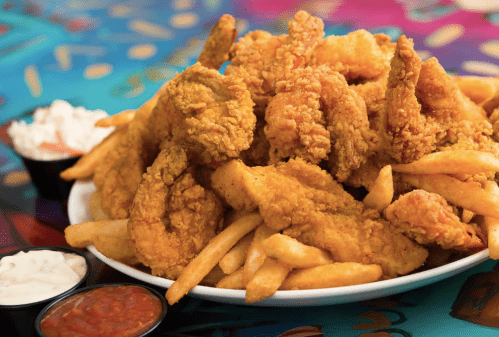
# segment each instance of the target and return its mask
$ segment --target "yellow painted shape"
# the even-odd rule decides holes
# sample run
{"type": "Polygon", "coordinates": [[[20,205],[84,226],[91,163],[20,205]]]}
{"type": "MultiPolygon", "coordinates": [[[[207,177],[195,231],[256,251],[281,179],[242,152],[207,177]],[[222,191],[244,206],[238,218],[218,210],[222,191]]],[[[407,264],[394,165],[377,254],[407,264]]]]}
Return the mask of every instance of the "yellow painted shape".
{"type": "Polygon", "coordinates": [[[84,71],[84,77],[87,79],[96,79],[101,78],[108,75],[112,72],[113,68],[111,64],[103,63],[99,63],[97,64],[93,64],[86,67],[84,71]]]}
{"type": "Polygon", "coordinates": [[[185,13],[174,15],[170,20],[170,25],[175,28],[180,29],[190,28],[194,26],[198,23],[199,19],[197,15],[197,14],[188,12],[190,13],[185,13]]]}
{"type": "Polygon", "coordinates": [[[459,24],[449,24],[438,29],[432,33],[425,39],[425,43],[427,46],[435,48],[444,46],[454,41],[464,34],[464,30],[465,30],[463,26],[459,24]]]}
{"type": "Polygon", "coordinates": [[[24,73],[24,79],[30,91],[31,95],[35,97],[39,97],[42,93],[42,87],[39,76],[37,68],[33,65],[30,65],[25,68],[24,73]]]}
{"type": "Polygon", "coordinates": [[[129,48],[127,52],[127,56],[131,59],[136,59],[143,60],[148,59],[154,56],[157,52],[157,48],[155,45],[151,44],[139,44],[141,45],[136,45],[129,48]]]}

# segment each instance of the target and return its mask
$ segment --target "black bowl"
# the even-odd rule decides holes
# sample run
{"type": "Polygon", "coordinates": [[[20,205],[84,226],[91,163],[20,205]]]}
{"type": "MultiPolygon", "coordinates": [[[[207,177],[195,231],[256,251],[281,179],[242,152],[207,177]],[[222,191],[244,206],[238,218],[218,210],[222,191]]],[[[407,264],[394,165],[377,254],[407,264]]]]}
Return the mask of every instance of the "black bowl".
{"type": "Polygon", "coordinates": [[[33,250],[47,250],[60,251],[66,253],[71,253],[79,255],[85,258],[87,269],[84,276],[75,286],[60,294],[47,299],[32,303],[13,305],[0,305],[0,334],[7,336],[33,336],[35,332],[35,324],[36,318],[39,313],[48,303],[64,296],[81,287],[85,286],[88,278],[91,272],[91,264],[89,259],[86,255],[79,251],[71,248],[51,246],[39,246],[37,247],[28,247],[20,249],[1,255],[0,258],[7,256],[13,255],[21,251],[27,252],[33,250]]]}
{"type": "Polygon", "coordinates": [[[60,178],[59,174],[66,169],[74,165],[80,157],[74,157],[56,160],[36,160],[20,156],[31,177],[33,183],[42,198],[53,200],[67,200],[74,181],[66,181],[60,178]]]}
{"type": "Polygon", "coordinates": [[[104,287],[130,286],[134,286],[143,288],[149,291],[154,295],[161,301],[162,305],[162,311],[160,316],[156,322],[149,329],[138,335],[136,337],[151,337],[159,335],[157,329],[165,317],[167,312],[167,303],[165,297],[155,290],[147,286],[137,284],[129,283],[117,283],[113,284],[102,284],[94,285],[82,288],[60,297],[49,304],[39,312],[37,319],[36,317],[35,325],[36,331],[40,337],[45,337],[42,333],[40,328],[40,324],[42,319],[49,310],[56,305],[75,295],[80,293],[85,292],[104,287]]]}

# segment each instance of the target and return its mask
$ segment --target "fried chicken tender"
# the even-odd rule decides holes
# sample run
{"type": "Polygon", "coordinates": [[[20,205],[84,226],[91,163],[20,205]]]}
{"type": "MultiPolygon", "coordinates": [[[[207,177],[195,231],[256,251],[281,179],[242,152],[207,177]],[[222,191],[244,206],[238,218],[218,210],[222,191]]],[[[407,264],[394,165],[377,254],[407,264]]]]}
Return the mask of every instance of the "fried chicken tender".
{"type": "Polygon", "coordinates": [[[249,148],[252,141],[256,122],[256,117],[253,112],[254,103],[251,99],[250,94],[240,77],[221,75],[218,71],[205,68],[201,64],[197,63],[173,78],[166,87],[167,98],[172,107],[171,113],[177,115],[176,120],[180,121],[172,130],[172,138],[176,143],[185,147],[190,154],[195,154],[194,159],[200,164],[209,164],[213,162],[222,162],[230,158],[238,157],[240,152],[249,148]]]}
{"type": "Polygon", "coordinates": [[[170,279],[176,279],[185,266],[194,258],[215,235],[223,215],[223,209],[221,201],[210,191],[203,188],[194,179],[186,151],[177,145],[162,150],[152,165],[147,170],[142,181],[138,187],[131,210],[128,225],[128,232],[137,252],[138,259],[145,265],[151,267],[153,275],[164,276],[170,279]]]}
{"type": "Polygon", "coordinates": [[[247,168],[240,160],[232,160],[216,170],[212,176],[212,187],[236,210],[253,210],[258,208],[267,226],[296,238],[303,243],[330,251],[335,262],[359,262],[365,264],[379,264],[386,276],[391,277],[405,274],[421,266],[424,262],[428,254],[427,250],[392,228],[387,221],[381,220],[377,211],[366,209],[363,204],[344,191],[341,185],[327,172],[299,158],[271,166],[247,168]]]}
{"type": "Polygon", "coordinates": [[[389,37],[383,34],[376,36],[365,30],[360,29],[343,36],[339,36],[331,35],[325,38],[315,50],[310,64],[315,66],[325,64],[344,75],[347,80],[357,79],[358,78],[371,79],[379,77],[390,69],[390,61],[393,51],[389,37]]]}
{"type": "Polygon", "coordinates": [[[231,15],[225,14],[220,17],[220,18],[214,27],[205,43],[201,52],[197,60],[199,62],[209,69],[219,69],[221,65],[229,59],[229,51],[237,35],[237,31],[235,27],[235,20],[231,15]]]}
{"type": "Polygon", "coordinates": [[[438,244],[445,249],[454,249],[464,251],[487,248],[485,244],[481,239],[482,235],[479,228],[470,224],[466,224],[460,221],[459,217],[454,213],[452,208],[442,196],[422,190],[415,190],[401,196],[401,197],[386,208],[385,213],[386,218],[397,228],[409,237],[424,245],[438,244]]]}
{"type": "Polygon", "coordinates": [[[268,85],[273,89],[276,85],[277,81],[292,70],[305,67],[311,58],[315,49],[322,41],[325,34],[323,21],[319,18],[311,15],[305,11],[302,10],[297,12],[292,20],[288,24],[288,36],[286,42],[281,45],[276,51],[276,55],[274,59],[268,60],[265,65],[265,69],[262,74],[268,85]]]}
{"type": "Polygon", "coordinates": [[[225,75],[230,76],[241,76],[251,94],[251,97],[255,104],[254,110],[256,115],[263,116],[265,109],[270,99],[274,94],[274,88],[271,88],[264,79],[262,73],[265,69],[266,60],[271,60],[275,58],[277,49],[286,41],[288,35],[275,36],[265,31],[257,30],[249,33],[239,39],[231,48],[229,55],[231,63],[226,67],[225,75]],[[239,72],[239,67],[244,68],[245,72],[239,72]]]}

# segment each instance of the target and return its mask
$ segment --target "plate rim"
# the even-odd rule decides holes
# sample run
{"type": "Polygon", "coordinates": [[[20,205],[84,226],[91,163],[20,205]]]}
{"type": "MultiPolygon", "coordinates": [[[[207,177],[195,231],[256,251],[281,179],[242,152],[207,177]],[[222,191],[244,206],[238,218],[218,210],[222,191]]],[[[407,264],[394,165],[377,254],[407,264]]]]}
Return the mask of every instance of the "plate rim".
{"type": "MultiPolygon", "coordinates": [[[[339,304],[349,303],[391,295],[419,288],[451,277],[475,266],[489,259],[489,251],[486,249],[471,255],[439,267],[412,274],[401,276],[397,278],[358,285],[330,288],[303,290],[279,290],[272,296],[259,302],[251,303],[244,302],[245,290],[220,289],[213,287],[197,285],[187,294],[193,297],[231,304],[253,305],[260,306],[309,306],[339,304]]],[[[88,216],[89,209],[88,203],[81,205],[81,201],[84,197],[83,193],[93,193],[95,186],[91,180],[77,180],[71,190],[68,200],[68,214],[70,225],[81,222],[83,216],[88,216]]],[[[151,275],[102,255],[92,244],[86,248],[100,260],[111,267],[131,277],[166,289],[175,281],[160,277],[151,275]]]]}

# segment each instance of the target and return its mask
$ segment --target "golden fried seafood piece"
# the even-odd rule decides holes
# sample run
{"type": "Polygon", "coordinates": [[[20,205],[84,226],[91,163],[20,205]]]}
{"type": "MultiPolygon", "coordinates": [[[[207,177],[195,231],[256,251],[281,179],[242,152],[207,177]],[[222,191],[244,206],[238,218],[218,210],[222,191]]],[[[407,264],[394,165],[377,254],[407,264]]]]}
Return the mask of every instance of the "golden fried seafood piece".
{"type": "Polygon", "coordinates": [[[230,76],[241,76],[248,89],[255,104],[255,114],[262,115],[270,99],[274,94],[274,88],[270,87],[263,77],[262,72],[265,68],[265,63],[275,58],[277,49],[286,41],[288,35],[275,36],[265,31],[257,30],[249,33],[239,39],[231,48],[229,56],[231,63],[226,67],[225,75],[230,76]],[[246,72],[239,72],[239,67],[245,68],[246,72]]]}
{"type": "Polygon", "coordinates": [[[246,165],[251,166],[265,166],[269,163],[269,158],[270,144],[266,136],[264,131],[265,121],[263,118],[258,118],[256,124],[255,131],[253,137],[253,141],[249,149],[245,150],[241,152],[239,157],[246,165]]]}
{"type": "Polygon", "coordinates": [[[379,120],[382,114],[386,100],[385,93],[387,88],[388,76],[388,70],[387,72],[374,79],[363,80],[358,83],[350,85],[350,88],[356,92],[364,101],[366,105],[367,113],[371,121],[371,127],[375,130],[379,130],[381,121],[379,120]]]}
{"type": "Polygon", "coordinates": [[[392,53],[392,49],[389,37],[382,35],[375,36],[363,29],[360,29],[343,36],[330,35],[323,40],[314,51],[310,64],[315,66],[325,64],[344,75],[347,80],[361,78],[368,79],[377,78],[389,70],[392,53]]]}
{"type": "Polygon", "coordinates": [[[297,12],[292,20],[288,24],[288,36],[286,41],[277,49],[275,58],[267,61],[265,67],[265,71],[261,72],[270,87],[274,88],[277,81],[292,70],[298,68],[304,68],[310,60],[315,49],[321,42],[325,34],[323,29],[324,27],[323,21],[319,18],[311,15],[305,11],[302,10],[297,12]]]}
{"type": "Polygon", "coordinates": [[[296,69],[287,74],[276,86],[276,95],[269,104],[266,110],[266,122],[265,133],[271,145],[270,154],[270,162],[275,163],[286,157],[300,157],[311,163],[317,163],[326,158],[331,150],[329,165],[339,180],[345,180],[351,171],[359,167],[365,160],[375,146],[376,140],[376,133],[370,130],[365,103],[348,85],[343,76],[337,72],[330,70],[325,66],[296,69]]]}
{"type": "Polygon", "coordinates": [[[385,215],[392,225],[409,237],[424,245],[437,244],[446,249],[454,249],[463,251],[486,248],[485,243],[481,240],[482,235],[478,226],[463,223],[454,212],[452,208],[442,196],[422,190],[415,190],[403,195],[389,206],[385,211],[385,215]]]}
{"type": "Polygon", "coordinates": [[[428,255],[427,250],[390,227],[388,222],[380,219],[377,211],[366,209],[362,202],[356,201],[328,172],[297,158],[271,166],[259,167],[248,167],[238,160],[230,161],[216,170],[212,176],[212,186],[235,209],[253,210],[258,209],[266,225],[276,230],[284,230],[284,234],[294,237],[303,243],[330,251],[335,262],[358,262],[366,264],[380,264],[385,275],[392,277],[405,274],[421,266],[428,255]]]}
{"type": "Polygon", "coordinates": [[[142,175],[154,159],[158,152],[158,146],[148,128],[148,119],[151,115],[153,109],[164,87],[164,85],[156,94],[156,95],[138,109],[133,120],[129,123],[127,131],[121,138],[119,144],[109,151],[107,155],[99,164],[96,168],[94,174],[93,181],[98,190],[102,191],[102,198],[101,205],[104,212],[112,219],[124,219],[129,217],[129,211],[136,189],[142,178],[142,175]]]}
{"type": "Polygon", "coordinates": [[[324,103],[324,109],[326,116],[327,128],[331,136],[332,152],[329,157],[328,166],[339,181],[345,181],[352,171],[360,167],[367,159],[378,147],[379,138],[377,132],[370,129],[370,124],[368,119],[367,110],[364,100],[353,90],[349,87],[344,77],[340,74],[332,71],[331,75],[325,78],[324,88],[325,88],[322,99],[324,103]]]}
{"type": "Polygon", "coordinates": [[[413,42],[402,34],[397,43],[397,47],[392,61],[388,79],[385,109],[382,124],[381,133],[384,140],[386,152],[398,162],[405,163],[414,161],[435,150],[437,141],[443,129],[432,116],[426,116],[421,113],[421,107],[415,94],[417,84],[421,68],[421,60],[413,48],[413,42]]]}
{"type": "Polygon", "coordinates": [[[229,59],[229,51],[237,35],[237,31],[235,27],[235,20],[231,15],[225,14],[220,17],[220,18],[212,30],[197,60],[207,68],[212,69],[219,69],[222,64],[229,59]]]}
{"type": "Polygon", "coordinates": [[[299,157],[316,164],[326,158],[331,149],[330,140],[330,134],[326,129],[326,122],[324,114],[321,110],[321,95],[325,87],[322,74],[314,69],[309,67],[294,70],[285,76],[283,80],[278,82],[276,88],[277,93],[272,99],[267,107],[265,114],[266,125],[264,129],[267,138],[270,144],[270,163],[278,163],[281,159],[289,157],[293,158],[299,157]]]}
{"type": "Polygon", "coordinates": [[[181,116],[175,119],[181,122],[172,129],[173,139],[177,144],[184,146],[198,164],[209,164],[213,162],[221,162],[230,158],[238,157],[240,152],[249,148],[252,142],[256,121],[256,117],[253,112],[254,104],[244,83],[240,77],[221,75],[218,71],[206,68],[197,63],[173,78],[166,87],[166,95],[172,107],[172,113],[181,116]]]}
{"type": "Polygon", "coordinates": [[[181,147],[173,146],[162,150],[152,165],[147,170],[137,190],[131,210],[128,225],[128,232],[137,252],[137,256],[143,264],[150,267],[153,275],[164,276],[171,279],[176,279],[185,266],[194,258],[215,235],[219,224],[223,216],[223,208],[220,200],[211,192],[198,185],[190,171],[187,154],[181,147]]]}
{"type": "Polygon", "coordinates": [[[485,111],[474,103],[462,93],[457,84],[453,81],[451,77],[439,63],[437,59],[433,57],[422,63],[421,70],[418,82],[416,86],[416,95],[420,101],[425,114],[433,117],[439,120],[442,124],[449,123],[449,116],[453,121],[466,120],[473,121],[477,123],[481,123],[486,121],[486,115],[485,111]]]}

